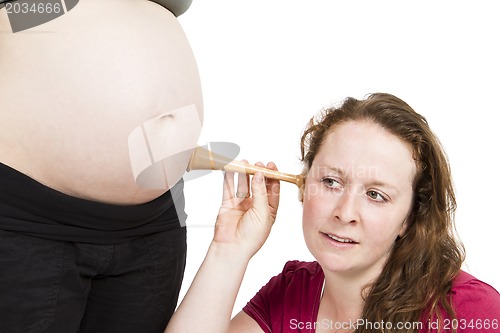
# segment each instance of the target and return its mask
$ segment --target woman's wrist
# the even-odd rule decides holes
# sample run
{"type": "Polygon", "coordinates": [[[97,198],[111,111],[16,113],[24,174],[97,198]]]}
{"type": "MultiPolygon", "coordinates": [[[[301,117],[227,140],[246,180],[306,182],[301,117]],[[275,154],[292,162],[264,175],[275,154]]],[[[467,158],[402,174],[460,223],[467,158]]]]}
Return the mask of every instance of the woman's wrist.
{"type": "Polygon", "coordinates": [[[217,242],[213,240],[208,249],[207,257],[217,260],[221,260],[229,264],[234,265],[242,265],[246,266],[250,260],[253,255],[252,251],[245,249],[245,247],[239,244],[217,242]]]}

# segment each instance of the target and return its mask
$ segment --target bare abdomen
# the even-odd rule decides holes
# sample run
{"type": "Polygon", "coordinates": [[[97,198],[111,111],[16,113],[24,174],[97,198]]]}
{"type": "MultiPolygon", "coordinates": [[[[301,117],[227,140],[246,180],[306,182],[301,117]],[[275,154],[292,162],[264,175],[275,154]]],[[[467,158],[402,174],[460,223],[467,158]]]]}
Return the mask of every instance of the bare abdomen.
{"type": "MultiPolygon", "coordinates": [[[[55,189],[70,195],[97,201],[121,204],[136,204],[154,199],[165,191],[161,189],[147,189],[137,185],[132,173],[128,142],[129,133],[148,120],[181,107],[194,104],[198,113],[198,122],[202,121],[202,101],[200,83],[195,61],[185,36],[176,18],[167,10],[152,2],[142,1],[87,0],[81,2],[64,16],[32,29],[14,34],[5,32],[7,18],[4,10],[0,11],[0,79],[0,161],[55,189]]],[[[167,121],[160,136],[166,146],[176,144],[186,132],[176,124],[180,118],[174,113],[167,121]]],[[[180,167],[173,179],[180,179],[182,172],[180,167]]],[[[176,163],[188,163],[183,158],[176,163]]]]}

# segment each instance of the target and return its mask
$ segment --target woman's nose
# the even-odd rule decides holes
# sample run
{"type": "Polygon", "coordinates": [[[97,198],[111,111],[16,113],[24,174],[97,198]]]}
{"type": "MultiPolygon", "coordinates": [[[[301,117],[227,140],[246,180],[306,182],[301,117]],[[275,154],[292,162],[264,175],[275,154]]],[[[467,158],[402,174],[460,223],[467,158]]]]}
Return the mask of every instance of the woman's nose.
{"type": "Polygon", "coordinates": [[[348,223],[357,222],[359,219],[359,212],[358,207],[359,203],[360,195],[356,189],[352,187],[348,187],[343,190],[339,195],[339,199],[333,212],[335,219],[343,223],[348,223]]]}

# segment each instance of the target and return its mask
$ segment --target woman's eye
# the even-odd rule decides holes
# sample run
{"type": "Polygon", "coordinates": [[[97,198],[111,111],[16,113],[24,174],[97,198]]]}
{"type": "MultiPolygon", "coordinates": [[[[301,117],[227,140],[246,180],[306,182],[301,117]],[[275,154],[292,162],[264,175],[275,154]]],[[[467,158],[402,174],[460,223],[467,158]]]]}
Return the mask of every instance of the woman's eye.
{"type": "Polygon", "coordinates": [[[335,179],[329,178],[323,178],[322,181],[327,187],[334,188],[340,188],[341,186],[341,184],[337,181],[335,179]]]}
{"type": "Polygon", "coordinates": [[[380,194],[379,192],[371,190],[372,191],[368,191],[367,194],[370,198],[371,199],[380,202],[385,202],[387,201],[385,197],[380,194]]]}

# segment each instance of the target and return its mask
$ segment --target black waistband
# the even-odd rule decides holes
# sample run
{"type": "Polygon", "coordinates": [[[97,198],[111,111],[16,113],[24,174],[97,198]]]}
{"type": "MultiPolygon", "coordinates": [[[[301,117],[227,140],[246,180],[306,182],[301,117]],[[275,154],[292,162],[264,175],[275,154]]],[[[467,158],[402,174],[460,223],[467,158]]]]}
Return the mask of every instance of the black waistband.
{"type": "Polygon", "coordinates": [[[0,229],[11,231],[16,231],[39,237],[58,240],[104,244],[111,244],[126,241],[140,236],[177,228],[185,226],[186,215],[184,209],[183,180],[179,181],[172,189],[156,199],[145,204],[123,206],[96,202],[69,196],[44,185],[10,167],[0,163],[0,229]]]}

